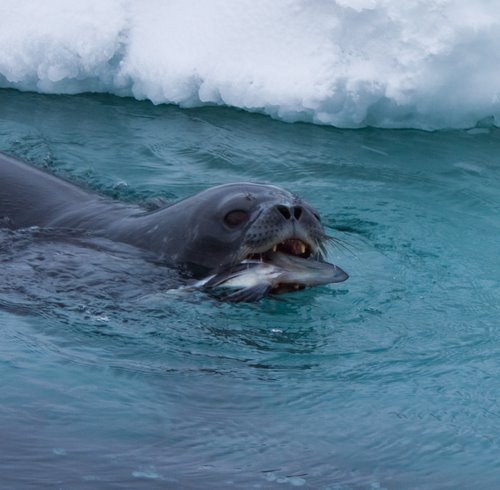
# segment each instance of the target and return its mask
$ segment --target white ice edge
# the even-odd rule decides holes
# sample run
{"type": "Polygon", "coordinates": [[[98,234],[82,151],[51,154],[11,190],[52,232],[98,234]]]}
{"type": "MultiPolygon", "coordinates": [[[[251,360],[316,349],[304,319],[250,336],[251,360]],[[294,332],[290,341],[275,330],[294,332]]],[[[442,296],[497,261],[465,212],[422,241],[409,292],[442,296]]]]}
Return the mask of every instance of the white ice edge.
{"type": "Polygon", "coordinates": [[[263,113],[284,121],[302,121],[348,128],[371,126],[390,128],[409,127],[425,129],[469,128],[484,120],[494,124],[500,121],[500,10],[495,2],[484,0],[469,2],[458,0],[272,0],[117,0],[74,2],[63,0],[0,0],[0,87],[48,93],[71,94],[86,92],[102,92],[188,107],[210,104],[225,105],[263,113]]]}

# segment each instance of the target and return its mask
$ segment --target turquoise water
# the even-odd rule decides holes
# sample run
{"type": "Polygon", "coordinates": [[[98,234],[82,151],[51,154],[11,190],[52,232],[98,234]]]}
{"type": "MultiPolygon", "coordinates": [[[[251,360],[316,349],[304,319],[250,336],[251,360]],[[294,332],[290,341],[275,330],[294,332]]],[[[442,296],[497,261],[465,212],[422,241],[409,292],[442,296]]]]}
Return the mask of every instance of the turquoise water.
{"type": "Polygon", "coordinates": [[[0,408],[0,475],[5,489],[238,488],[392,489],[493,488],[500,477],[499,449],[500,287],[500,194],[500,130],[491,128],[433,133],[405,130],[344,130],[305,124],[286,124],[258,115],[216,107],[188,110],[107,96],[48,96],[0,90],[0,149],[103,193],[152,206],[196,192],[211,185],[240,180],[274,183],[300,194],[319,210],[329,233],[344,245],[330,248],[329,258],[351,274],[347,282],[267,299],[255,304],[225,304],[200,294],[167,291],[176,279],[131,246],[47,234],[42,230],[0,231],[0,374],[2,397],[0,408]]]}

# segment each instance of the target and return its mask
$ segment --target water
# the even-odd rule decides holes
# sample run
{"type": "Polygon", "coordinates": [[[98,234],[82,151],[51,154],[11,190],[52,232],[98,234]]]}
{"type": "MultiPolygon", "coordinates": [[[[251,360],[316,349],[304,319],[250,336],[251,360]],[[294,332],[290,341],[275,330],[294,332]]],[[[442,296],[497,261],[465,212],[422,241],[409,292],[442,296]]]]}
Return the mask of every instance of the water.
{"type": "Polygon", "coordinates": [[[47,234],[42,230],[0,231],[0,373],[2,400],[0,407],[0,471],[2,488],[31,489],[288,488],[343,489],[406,488],[494,488],[500,476],[498,406],[500,264],[499,129],[489,128],[431,133],[412,130],[346,130],[303,124],[285,124],[259,115],[212,107],[186,110],[104,95],[53,96],[0,91],[0,149],[105,194],[149,205],[186,196],[211,185],[243,180],[274,183],[300,194],[318,209],[329,232],[346,246],[332,247],[327,258],[351,274],[347,282],[303,291],[251,304],[225,304],[199,294],[165,292],[176,278],[130,246],[47,234]]]}

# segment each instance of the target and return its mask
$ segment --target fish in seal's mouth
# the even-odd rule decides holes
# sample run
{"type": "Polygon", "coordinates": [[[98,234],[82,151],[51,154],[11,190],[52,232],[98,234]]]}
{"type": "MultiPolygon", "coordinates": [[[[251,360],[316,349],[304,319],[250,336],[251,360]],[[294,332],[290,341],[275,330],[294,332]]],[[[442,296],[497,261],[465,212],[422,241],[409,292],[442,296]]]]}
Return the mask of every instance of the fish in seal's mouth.
{"type": "MultiPolygon", "coordinates": [[[[273,264],[273,260],[276,261],[276,254],[278,253],[305,259],[309,258],[312,254],[313,247],[298,238],[290,238],[275,244],[268,250],[262,253],[252,253],[247,256],[247,261],[257,261],[262,263],[273,264]]],[[[268,292],[269,293],[274,294],[299,290],[306,287],[306,283],[273,282],[268,292]]],[[[285,280],[286,278],[281,275],[281,279],[285,280]]]]}
{"type": "Polygon", "coordinates": [[[257,301],[270,294],[275,294],[299,290],[309,286],[314,286],[345,281],[349,277],[342,269],[335,265],[322,261],[324,246],[313,246],[298,238],[289,238],[275,244],[263,252],[247,254],[243,260],[216,273],[200,281],[196,286],[205,289],[222,292],[225,299],[235,302],[248,302],[257,301]]]}

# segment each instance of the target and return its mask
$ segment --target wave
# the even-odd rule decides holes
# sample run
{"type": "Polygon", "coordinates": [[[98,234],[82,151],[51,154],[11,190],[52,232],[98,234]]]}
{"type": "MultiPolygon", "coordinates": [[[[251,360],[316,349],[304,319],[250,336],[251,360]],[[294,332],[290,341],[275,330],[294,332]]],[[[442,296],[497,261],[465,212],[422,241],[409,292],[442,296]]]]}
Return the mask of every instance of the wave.
{"type": "Polygon", "coordinates": [[[171,103],[186,107],[205,105],[224,105],[261,113],[288,122],[301,121],[347,128],[365,127],[438,129],[474,127],[479,124],[496,125],[500,119],[500,12],[495,1],[429,0],[233,0],[88,0],[84,2],[15,0],[0,0],[0,87],[45,93],[72,94],[87,92],[103,92],[149,100],[155,104],[171,103]]]}

